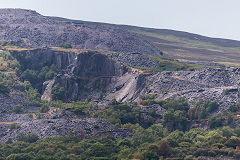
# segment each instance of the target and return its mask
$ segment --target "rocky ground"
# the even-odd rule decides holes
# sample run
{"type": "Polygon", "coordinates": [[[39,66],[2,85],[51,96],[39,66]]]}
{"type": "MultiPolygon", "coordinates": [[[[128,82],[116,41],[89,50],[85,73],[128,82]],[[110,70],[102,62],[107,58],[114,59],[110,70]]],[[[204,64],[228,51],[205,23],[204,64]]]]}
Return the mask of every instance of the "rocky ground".
{"type": "Polygon", "coordinates": [[[147,41],[143,39],[140,35],[135,34],[128,31],[115,25],[110,25],[99,23],[88,23],[81,21],[74,21],[61,18],[43,16],[34,11],[29,10],[13,9],[0,9],[0,40],[12,41],[13,44],[19,45],[25,47],[33,47],[58,46],[63,45],[70,44],[76,48],[86,49],[101,50],[105,50],[123,52],[135,52],[144,53],[152,55],[159,55],[160,51],[153,45],[147,41]]]}
{"type": "Polygon", "coordinates": [[[107,56],[111,58],[116,60],[133,67],[137,67],[152,68],[156,68],[158,67],[158,63],[152,59],[145,55],[140,53],[133,53],[121,54],[117,53],[113,53],[111,54],[107,54],[107,56]]]}
{"type": "Polygon", "coordinates": [[[180,97],[185,97],[190,103],[195,101],[198,99],[218,100],[217,101],[220,105],[220,110],[218,111],[226,110],[232,105],[237,103],[239,100],[240,92],[239,88],[240,80],[239,68],[224,68],[220,69],[207,69],[196,71],[169,72],[156,73],[148,77],[149,83],[145,92],[145,94],[157,94],[159,99],[175,98],[180,97]]]}

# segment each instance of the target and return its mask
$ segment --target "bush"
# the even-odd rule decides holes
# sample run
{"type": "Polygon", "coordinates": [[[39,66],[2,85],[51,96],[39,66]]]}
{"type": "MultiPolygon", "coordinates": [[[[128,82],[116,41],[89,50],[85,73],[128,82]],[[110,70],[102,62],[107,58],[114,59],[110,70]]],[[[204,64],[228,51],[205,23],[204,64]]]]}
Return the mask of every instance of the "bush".
{"type": "Polygon", "coordinates": [[[143,155],[144,159],[145,160],[158,160],[159,158],[158,154],[155,152],[148,151],[144,151],[142,155],[143,155]]]}
{"type": "Polygon", "coordinates": [[[231,147],[235,148],[236,146],[240,146],[240,138],[236,137],[232,136],[234,137],[232,137],[225,142],[225,144],[227,147],[231,147]]]}
{"type": "Polygon", "coordinates": [[[187,129],[188,122],[187,120],[186,113],[182,111],[178,110],[176,111],[171,110],[167,111],[164,115],[163,120],[163,124],[171,130],[175,130],[178,129],[184,131],[187,129]]]}
{"type": "Polygon", "coordinates": [[[30,143],[34,143],[35,142],[39,139],[38,135],[31,133],[27,135],[25,135],[21,133],[22,134],[17,135],[17,139],[18,141],[22,141],[30,143]]]}
{"type": "Polygon", "coordinates": [[[49,111],[49,107],[47,105],[43,105],[40,109],[41,114],[42,113],[45,113],[49,111]]]}
{"type": "Polygon", "coordinates": [[[166,156],[170,154],[171,150],[171,149],[167,142],[166,141],[162,141],[159,146],[158,148],[158,152],[160,156],[166,156]]]}
{"type": "Polygon", "coordinates": [[[240,108],[240,103],[238,103],[229,107],[229,111],[233,112],[233,113],[237,112],[240,108]]]}
{"type": "Polygon", "coordinates": [[[210,120],[210,128],[215,128],[223,126],[223,119],[222,121],[221,117],[212,117],[210,120]]]}
{"type": "Polygon", "coordinates": [[[15,154],[15,153],[10,155],[5,159],[8,160],[29,160],[34,159],[34,156],[29,153],[25,153],[15,154]]]}
{"type": "Polygon", "coordinates": [[[20,78],[25,81],[25,80],[30,82],[31,84],[35,84],[37,80],[37,76],[36,71],[27,69],[28,70],[26,70],[21,74],[20,78]]]}
{"type": "Polygon", "coordinates": [[[211,113],[217,109],[218,108],[218,104],[217,104],[216,100],[214,101],[205,101],[204,106],[206,109],[207,107],[207,112],[211,113]]]}
{"type": "Polygon", "coordinates": [[[5,94],[9,94],[10,92],[10,90],[7,85],[2,82],[0,82],[0,92],[5,94]]]}
{"type": "Polygon", "coordinates": [[[56,84],[53,88],[52,91],[52,95],[54,100],[64,100],[65,98],[65,91],[64,87],[61,87],[60,84],[56,84]]]}
{"type": "Polygon", "coordinates": [[[31,87],[32,89],[31,83],[28,81],[24,81],[23,85],[26,91],[28,91],[31,87]]]}
{"type": "Polygon", "coordinates": [[[24,112],[23,105],[17,104],[19,105],[17,105],[13,108],[13,112],[18,113],[16,114],[20,114],[24,112]]]}
{"type": "Polygon", "coordinates": [[[194,153],[194,154],[196,157],[203,156],[209,156],[209,152],[211,155],[213,153],[210,153],[211,150],[209,149],[204,149],[201,148],[197,149],[194,153]]]}
{"type": "Polygon", "coordinates": [[[9,130],[12,130],[20,128],[20,126],[15,123],[13,124],[11,124],[9,128],[11,129],[9,130]]]}
{"type": "Polygon", "coordinates": [[[54,71],[50,70],[50,71],[46,73],[45,80],[49,80],[54,78],[56,75],[56,73],[54,71]]]}
{"type": "Polygon", "coordinates": [[[14,141],[10,138],[8,138],[8,141],[7,139],[6,144],[12,144],[13,142],[14,141]]]}
{"type": "Polygon", "coordinates": [[[70,44],[63,44],[59,46],[62,48],[66,48],[67,49],[72,48],[72,45],[70,44]]]}
{"type": "Polygon", "coordinates": [[[189,106],[187,100],[185,98],[181,97],[179,99],[173,100],[166,100],[165,102],[161,102],[163,107],[164,108],[168,110],[171,109],[175,111],[177,110],[186,111],[186,113],[189,109],[189,106]]]}
{"type": "Polygon", "coordinates": [[[109,104],[110,105],[118,105],[119,103],[114,97],[114,100],[113,98],[109,104]]]}

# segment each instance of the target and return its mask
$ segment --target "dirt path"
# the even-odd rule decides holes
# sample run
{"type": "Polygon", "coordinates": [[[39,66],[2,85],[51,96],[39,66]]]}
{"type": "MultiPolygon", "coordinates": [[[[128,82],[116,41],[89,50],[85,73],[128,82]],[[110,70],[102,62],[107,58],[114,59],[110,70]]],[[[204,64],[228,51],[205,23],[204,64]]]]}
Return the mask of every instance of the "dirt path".
{"type": "Polygon", "coordinates": [[[9,125],[16,124],[20,124],[20,122],[0,122],[0,125],[9,125]]]}

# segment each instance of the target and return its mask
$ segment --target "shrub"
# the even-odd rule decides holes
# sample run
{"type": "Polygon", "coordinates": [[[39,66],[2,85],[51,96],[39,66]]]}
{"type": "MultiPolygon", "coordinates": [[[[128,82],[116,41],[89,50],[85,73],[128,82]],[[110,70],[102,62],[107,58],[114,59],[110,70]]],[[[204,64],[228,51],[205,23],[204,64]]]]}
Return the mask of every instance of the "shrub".
{"type": "Polygon", "coordinates": [[[218,108],[218,104],[217,104],[216,100],[214,101],[205,101],[204,106],[206,109],[207,107],[207,112],[211,113],[217,109],[218,108]]]}
{"type": "Polygon", "coordinates": [[[113,98],[109,104],[110,105],[118,105],[119,103],[114,97],[114,100],[113,98]]]}
{"type": "Polygon", "coordinates": [[[171,151],[171,149],[167,142],[166,141],[162,141],[159,146],[158,149],[158,151],[159,155],[163,156],[167,156],[171,151]]]}
{"type": "Polygon", "coordinates": [[[7,85],[2,82],[0,82],[0,92],[5,94],[9,94],[10,92],[10,90],[7,85]]]}
{"type": "Polygon", "coordinates": [[[9,128],[11,129],[9,130],[12,130],[20,128],[20,126],[15,123],[13,124],[11,124],[9,128]]]}
{"type": "Polygon", "coordinates": [[[50,70],[50,71],[46,73],[45,79],[48,80],[53,79],[56,75],[56,73],[54,71],[50,70]]]}
{"type": "Polygon", "coordinates": [[[171,110],[167,111],[164,115],[163,120],[163,124],[169,128],[170,130],[174,130],[178,129],[184,131],[187,129],[188,122],[186,116],[186,114],[182,111],[178,110],[174,112],[173,110],[171,110]]]}
{"type": "MultiPolygon", "coordinates": [[[[206,149],[201,148],[197,149],[194,153],[194,154],[196,157],[203,156],[209,156],[209,151],[212,151],[210,149],[206,149]]],[[[210,154],[211,154],[211,153],[210,152],[210,154]]]]}
{"type": "Polygon", "coordinates": [[[13,142],[12,138],[8,138],[8,141],[7,139],[6,144],[12,144],[13,142]]]}
{"type": "Polygon", "coordinates": [[[32,87],[30,82],[28,81],[24,81],[23,85],[26,91],[27,91],[32,87]]]}
{"type": "Polygon", "coordinates": [[[22,141],[30,143],[34,143],[35,142],[39,139],[38,135],[37,135],[33,133],[27,134],[29,135],[25,135],[21,133],[18,135],[17,134],[17,139],[18,141],[22,141]]]}
{"type": "Polygon", "coordinates": [[[232,136],[234,137],[232,137],[225,142],[225,144],[226,146],[235,148],[236,146],[240,146],[240,138],[236,137],[232,136]]]}
{"type": "Polygon", "coordinates": [[[169,99],[171,100],[166,100],[165,102],[161,102],[163,107],[164,108],[170,110],[168,109],[173,109],[174,111],[179,110],[188,112],[187,111],[189,110],[189,106],[187,100],[183,97],[178,98],[180,99],[173,100],[169,99]]]}
{"type": "Polygon", "coordinates": [[[52,95],[54,100],[64,100],[65,98],[65,91],[64,87],[61,87],[60,84],[56,84],[53,88],[52,91],[52,95]]]}
{"type": "Polygon", "coordinates": [[[229,107],[229,111],[233,112],[233,113],[238,111],[240,108],[240,103],[238,103],[229,107]]]}
{"type": "Polygon", "coordinates": [[[142,155],[143,155],[144,159],[145,160],[158,160],[159,158],[158,154],[155,152],[148,151],[144,151],[142,155]]]}
{"type": "Polygon", "coordinates": [[[72,48],[72,45],[70,44],[63,44],[59,46],[62,48],[66,48],[67,49],[72,48]]]}
{"type": "Polygon", "coordinates": [[[43,105],[40,109],[41,114],[42,113],[45,113],[49,111],[49,107],[47,105],[43,105]]]}
{"type": "Polygon", "coordinates": [[[210,120],[210,128],[214,128],[221,127],[223,124],[223,119],[222,121],[221,117],[212,117],[210,120]]]}
{"type": "Polygon", "coordinates": [[[147,100],[143,100],[139,103],[144,106],[149,106],[156,103],[154,100],[148,99],[147,100]]]}
{"type": "Polygon", "coordinates": [[[28,70],[26,70],[21,74],[20,78],[25,81],[25,80],[30,82],[32,84],[36,83],[37,79],[37,76],[36,71],[27,69],[28,70]]]}
{"type": "Polygon", "coordinates": [[[24,112],[23,105],[17,104],[19,105],[17,105],[13,108],[13,112],[18,113],[16,114],[20,114],[24,112]]]}

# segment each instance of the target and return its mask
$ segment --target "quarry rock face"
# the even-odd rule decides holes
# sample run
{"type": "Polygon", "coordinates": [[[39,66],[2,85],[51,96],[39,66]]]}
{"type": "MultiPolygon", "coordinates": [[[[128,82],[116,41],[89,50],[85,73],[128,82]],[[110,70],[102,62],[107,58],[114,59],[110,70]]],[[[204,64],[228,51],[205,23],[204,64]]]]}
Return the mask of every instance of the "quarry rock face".
{"type": "Polygon", "coordinates": [[[61,51],[57,51],[53,49],[36,49],[32,50],[24,51],[20,52],[11,52],[18,60],[21,63],[27,64],[26,68],[33,69],[41,68],[44,66],[50,66],[54,64],[61,70],[54,80],[48,81],[43,83],[40,87],[42,90],[42,98],[46,100],[50,100],[51,89],[57,84],[65,88],[66,100],[67,102],[81,100],[85,100],[91,97],[92,101],[101,101],[104,99],[105,103],[115,98],[120,101],[125,102],[131,102],[137,97],[139,92],[143,89],[144,83],[144,79],[145,75],[140,74],[135,70],[126,66],[119,62],[108,57],[107,55],[92,51],[85,51],[81,53],[65,52],[61,51]],[[29,57],[27,62],[25,62],[26,58],[24,58],[25,56],[29,57]]]}
{"type": "MultiPolygon", "coordinates": [[[[55,84],[59,84],[65,88],[66,92],[67,101],[85,100],[91,98],[91,101],[102,104],[106,104],[113,99],[124,102],[140,101],[139,95],[157,94],[156,100],[171,98],[185,97],[190,103],[200,99],[216,100],[220,105],[220,110],[224,110],[239,101],[240,68],[211,68],[193,71],[179,71],[149,72],[139,72],[139,70],[126,66],[124,58],[117,60],[115,55],[91,51],[87,51],[82,53],[77,53],[58,51],[51,49],[37,49],[25,52],[30,55],[30,62],[28,67],[33,68],[42,67],[38,65],[48,65],[55,64],[62,70],[55,79],[53,84],[41,93],[50,93],[51,89],[55,84]],[[39,63],[34,63],[38,61],[39,63]]],[[[136,57],[140,57],[138,65],[140,66],[145,63],[151,67],[155,67],[156,63],[144,55],[135,54],[129,57],[128,61],[135,63],[136,57]]]]}
{"type": "MultiPolygon", "coordinates": [[[[148,58],[148,56],[143,54],[134,54],[125,59],[119,55],[112,55],[109,53],[104,53],[93,51],[80,51],[78,52],[64,51],[52,48],[43,48],[39,49],[33,49],[21,51],[13,51],[12,55],[21,63],[27,64],[24,67],[31,69],[37,69],[54,64],[60,69],[58,75],[51,80],[42,83],[40,87],[42,91],[42,99],[50,101],[52,98],[52,89],[57,83],[65,89],[66,98],[63,100],[66,102],[87,100],[91,103],[107,106],[112,99],[125,103],[140,102],[142,96],[156,94],[156,100],[175,99],[181,97],[185,97],[191,106],[200,99],[203,100],[216,100],[219,105],[219,109],[214,114],[220,113],[238,102],[240,98],[240,68],[213,68],[190,71],[184,71],[144,72],[138,69],[132,68],[130,64],[146,65],[150,68],[156,66],[155,62],[148,58]],[[126,66],[125,62],[130,62],[126,66]],[[137,58],[139,63],[135,61],[137,58]],[[27,56],[27,63],[25,56],[27,56]]],[[[115,128],[112,124],[105,120],[98,118],[90,118],[78,117],[77,119],[71,111],[66,111],[69,117],[64,117],[61,110],[51,111],[40,116],[44,119],[38,119],[36,114],[31,114],[33,109],[26,106],[30,113],[20,114],[13,113],[13,107],[17,104],[23,104],[27,100],[15,95],[8,96],[0,93],[1,112],[0,125],[0,141],[5,142],[10,138],[16,141],[16,136],[21,133],[27,134],[30,133],[35,133],[41,138],[48,136],[55,136],[76,135],[84,139],[93,136],[104,136],[109,135],[118,138],[129,137],[133,134],[131,131],[121,128],[115,128]],[[18,124],[19,128],[11,131],[9,126],[18,124]]],[[[157,104],[149,106],[140,106],[140,112],[142,119],[147,119],[150,112],[154,110],[156,113],[156,123],[161,121],[166,110],[157,104]]]]}

